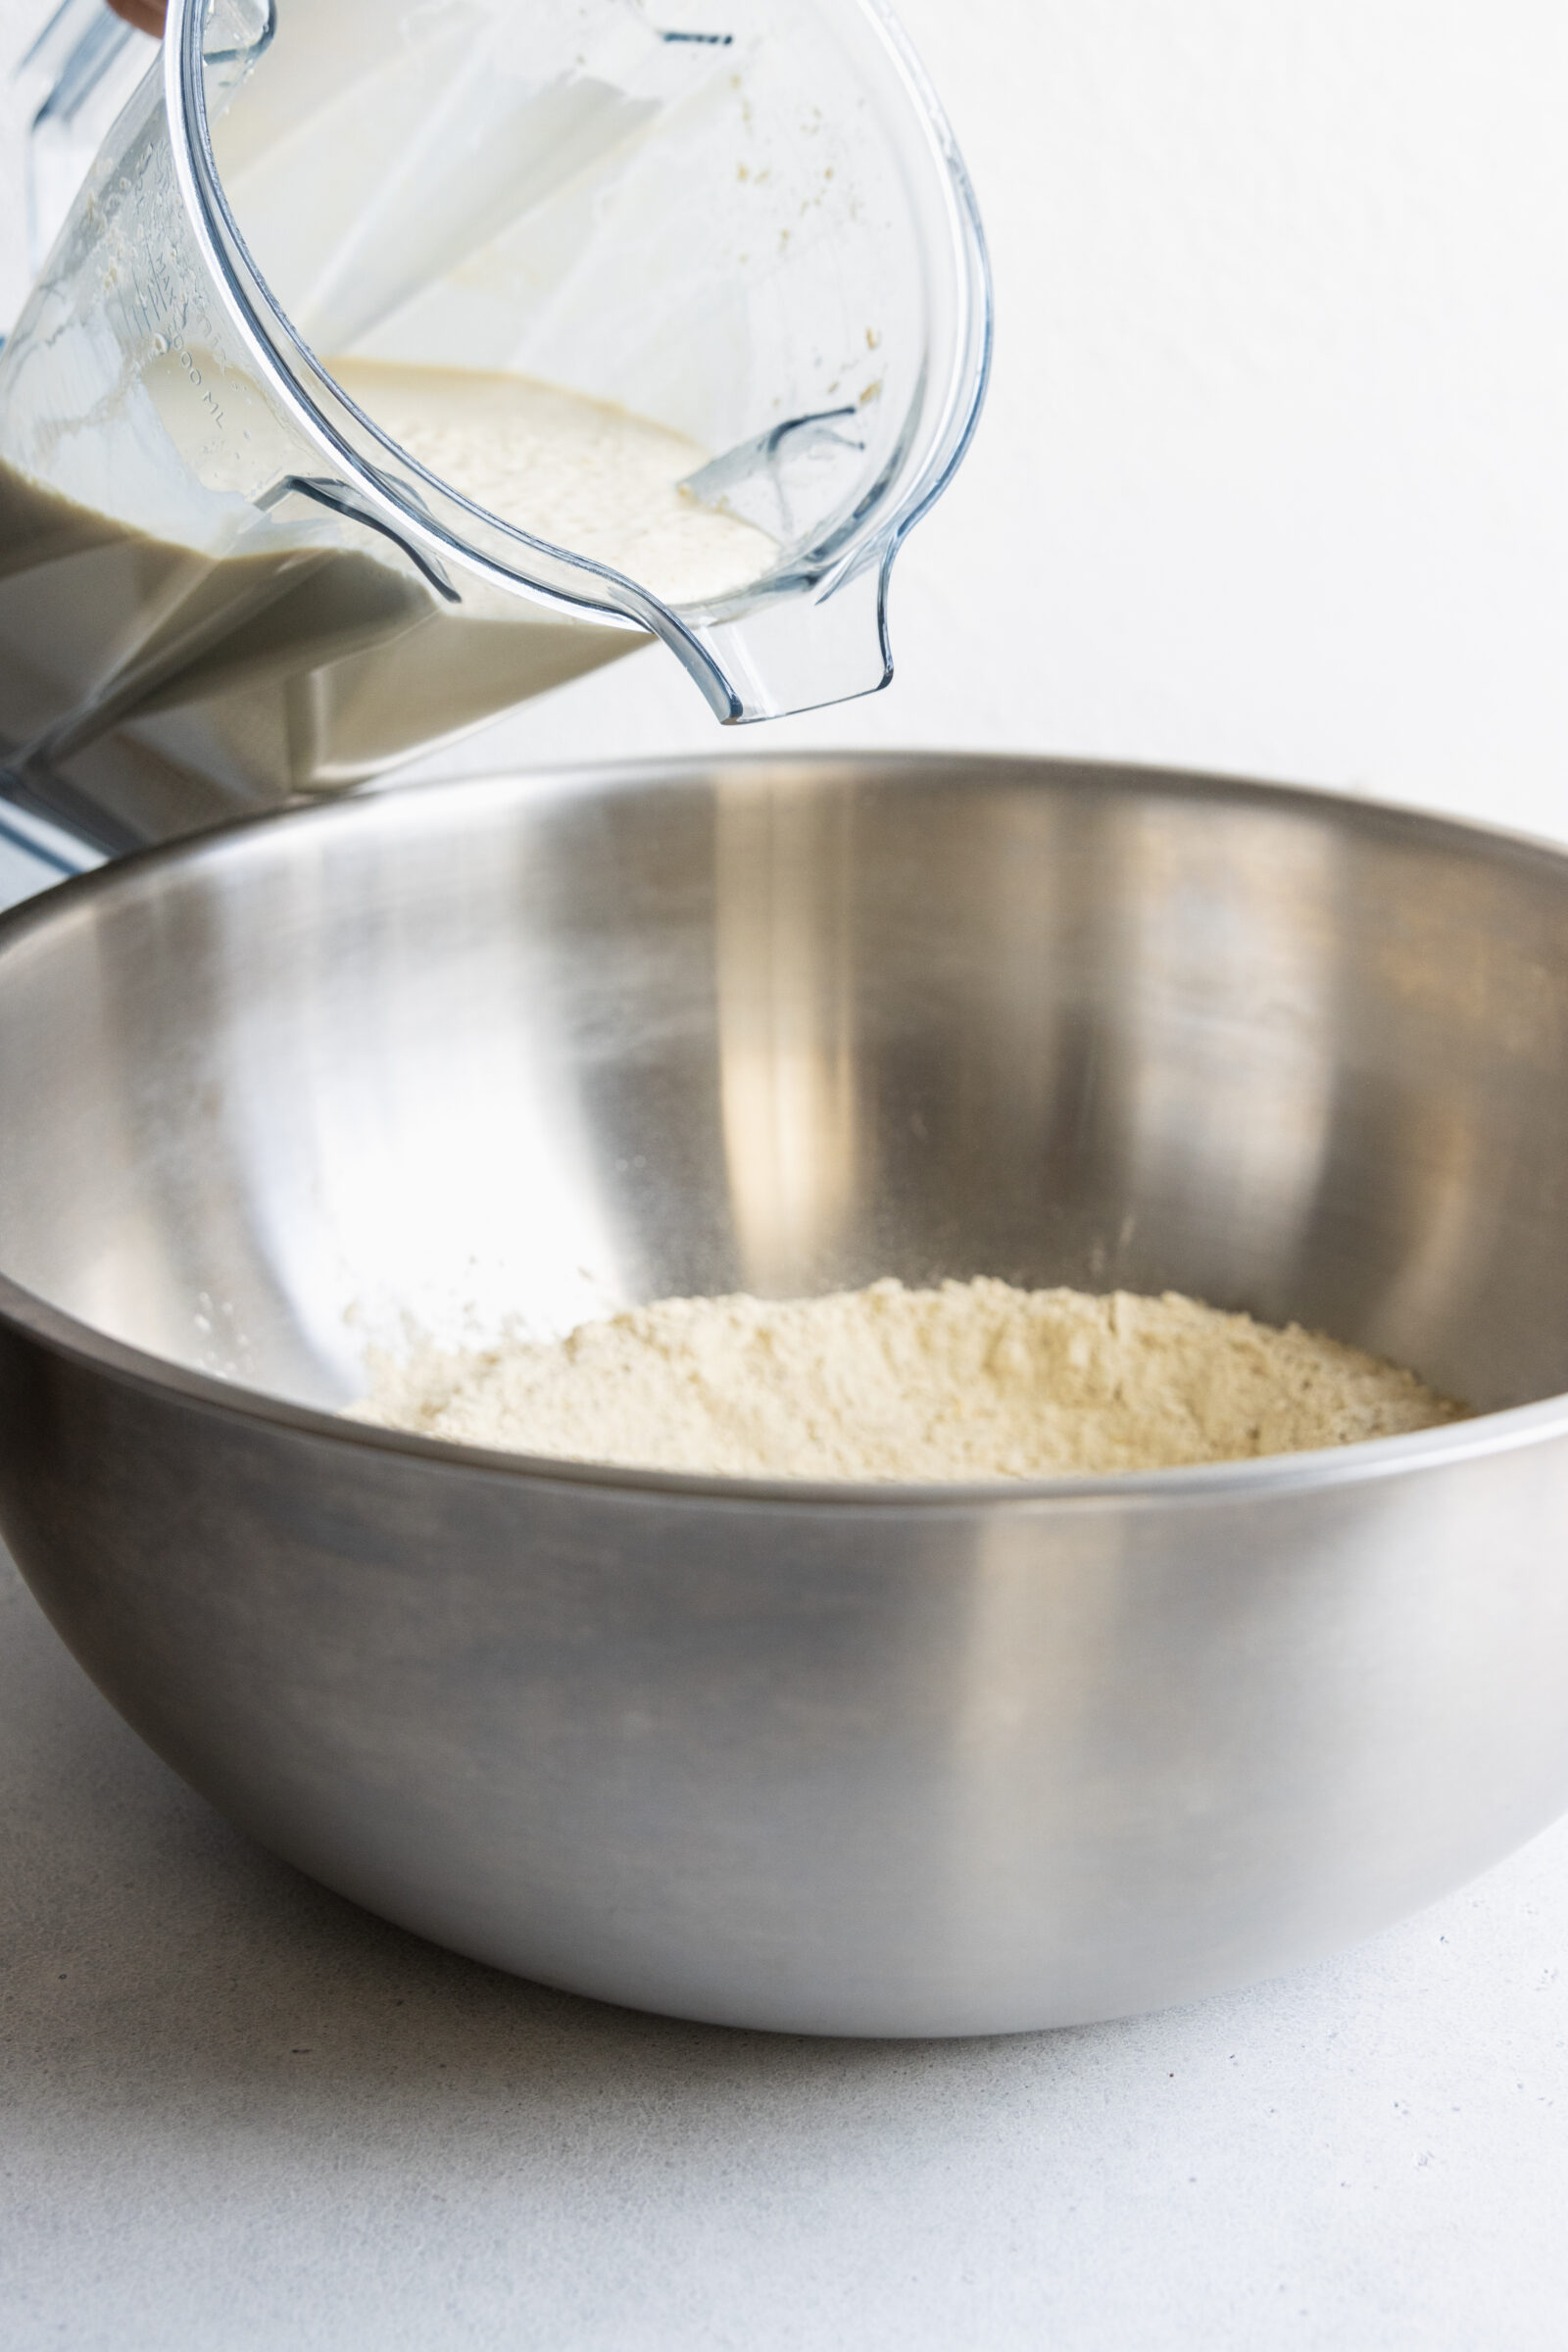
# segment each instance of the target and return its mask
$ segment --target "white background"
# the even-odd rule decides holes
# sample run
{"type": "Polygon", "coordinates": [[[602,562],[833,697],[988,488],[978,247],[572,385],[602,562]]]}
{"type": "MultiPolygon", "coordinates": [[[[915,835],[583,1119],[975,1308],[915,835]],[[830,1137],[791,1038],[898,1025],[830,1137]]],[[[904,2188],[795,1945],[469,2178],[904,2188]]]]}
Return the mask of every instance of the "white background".
{"type": "MultiPolygon", "coordinates": [[[[16,2347],[541,2347],[541,2352],[1152,2352],[1377,2347],[1377,2352],[1558,2352],[1568,2336],[1568,1829],[1363,1953],[1248,1995],[1119,2028],[942,2048],[818,2045],[676,2028],[537,1991],[433,1952],[311,1887],[226,1831],[109,1717],[18,1588],[0,1583],[0,2305],[16,2347]]],[[[1009,746],[1214,766],[1373,791],[1568,835],[1568,16],[1545,0],[908,0],[906,13],[967,148],[995,250],[1000,328],[993,400],[965,472],[903,558],[893,605],[899,682],[876,701],[773,728],[754,743],[1009,746]]],[[[723,746],[690,685],[655,651],[539,703],[457,764],[723,746]]],[[[0,0],[0,33],[14,54],[27,10],[0,0]]],[[[0,221],[18,196],[12,123],[0,221]]]]}
{"type": "MultiPolygon", "coordinates": [[[[768,728],[756,745],[918,744],[1059,751],[1232,770],[1355,789],[1551,831],[1568,825],[1568,16],[1548,0],[909,0],[904,10],[966,150],[994,252],[999,327],[992,398],[963,473],[902,556],[892,605],[898,678],[881,698],[768,728]]],[[[513,721],[502,740],[519,760],[702,747],[716,736],[693,690],[658,653],[569,688],[513,721]]]]}

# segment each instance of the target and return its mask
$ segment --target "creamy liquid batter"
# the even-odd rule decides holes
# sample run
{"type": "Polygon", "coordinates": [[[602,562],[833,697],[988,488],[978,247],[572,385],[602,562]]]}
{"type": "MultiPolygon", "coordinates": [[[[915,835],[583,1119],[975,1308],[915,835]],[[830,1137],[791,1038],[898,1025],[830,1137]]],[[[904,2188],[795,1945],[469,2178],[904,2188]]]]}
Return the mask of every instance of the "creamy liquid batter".
{"type": "MultiPolygon", "coordinates": [[[[288,745],[289,782],[346,781],[636,648],[641,638],[508,598],[473,612],[441,600],[380,540],[296,499],[300,515],[259,525],[244,548],[218,555],[181,545],[74,503],[0,463],[0,748],[13,755],[30,745],[55,760],[117,726],[215,696],[287,693],[317,673],[311,694],[268,738],[288,745]]],[[[334,368],[350,397],[411,455],[476,504],[535,535],[627,572],[668,603],[699,603],[743,587],[766,569],[775,550],[761,531],[694,504],[677,486],[707,455],[679,434],[598,402],[520,378],[342,360],[334,368]]],[[[254,708],[244,723],[260,739],[254,708]]]]}
{"type": "Polygon", "coordinates": [[[774,544],[750,524],[701,507],[678,489],[682,479],[706,464],[708,452],[678,433],[612,407],[523,377],[347,360],[328,363],[336,382],[376,425],[430,472],[488,512],[551,543],[620,570],[670,605],[703,603],[745,588],[768,568],[774,544]]]}

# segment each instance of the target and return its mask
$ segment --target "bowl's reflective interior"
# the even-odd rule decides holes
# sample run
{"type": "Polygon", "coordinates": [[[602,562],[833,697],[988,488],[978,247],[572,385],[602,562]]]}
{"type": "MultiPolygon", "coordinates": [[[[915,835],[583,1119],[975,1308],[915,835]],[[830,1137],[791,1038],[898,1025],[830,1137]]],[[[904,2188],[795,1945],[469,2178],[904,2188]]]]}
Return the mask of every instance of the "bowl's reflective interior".
{"type": "Polygon", "coordinates": [[[332,1404],[357,1394],[367,1337],[494,1331],[508,1312],[541,1335],[634,1298],[739,1288],[797,1296],[895,1273],[910,1284],[985,1272],[1022,1283],[1181,1290],[1274,1320],[1296,1318],[1408,1363],[1485,1408],[1568,1389],[1568,860],[1430,821],[1266,791],[1027,762],[763,760],[641,775],[438,787],[320,810],[153,859],[19,919],[0,959],[0,1087],[13,1109],[0,1144],[0,1263],[11,1276],[108,1334],[290,1396],[332,1404]]]}

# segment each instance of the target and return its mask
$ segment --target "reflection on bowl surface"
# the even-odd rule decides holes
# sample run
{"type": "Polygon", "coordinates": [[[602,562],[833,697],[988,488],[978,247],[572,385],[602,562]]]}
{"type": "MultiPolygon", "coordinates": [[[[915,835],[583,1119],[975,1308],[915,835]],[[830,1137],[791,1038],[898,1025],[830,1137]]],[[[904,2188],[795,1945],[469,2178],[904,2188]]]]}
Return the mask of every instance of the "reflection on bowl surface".
{"type": "Polygon", "coordinates": [[[1037,761],[725,760],[431,787],[307,811],[139,859],[24,908],[0,929],[1,1506],[12,1545],[65,1636],[134,1724],[216,1801],[303,1867],[419,1931],[526,1974],[679,2013],[811,2031],[951,2033],[1101,2017],[1246,1981],[1367,1933],[1484,1866],[1568,1802],[1568,1588],[1558,1564],[1568,1390],[1568,858],[1437,820],[1266,788],[1037,761]],[[541,1338],[632,1299],[733,1291],[807,1296],[890,1275],[1185,1294],[1334,1333],[1475,1402],[1484,1419],[1349,1452],[1053,1490],[784,1489],[508,1462],[328,1419],[362,1389],[365,1346],[416,1324],[454,1341],[510,1309],[541,1338]]]}

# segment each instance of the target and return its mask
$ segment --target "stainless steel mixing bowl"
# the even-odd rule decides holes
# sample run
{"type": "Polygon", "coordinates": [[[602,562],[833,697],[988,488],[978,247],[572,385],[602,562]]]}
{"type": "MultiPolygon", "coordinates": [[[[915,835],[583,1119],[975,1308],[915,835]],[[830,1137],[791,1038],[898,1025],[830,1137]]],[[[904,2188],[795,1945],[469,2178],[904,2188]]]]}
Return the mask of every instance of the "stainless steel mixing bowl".
{"type": "Polygon", "coordinates": [[[123,1714],[188,1780],[283,1856],[391,1919],[505,1968],[619,2001],[733,2024],[842,2034],[949,2034],[1103,2018],[1241,1984],[1362,1936],[1479,1871],[1568,1803],[1568,858],[1548,849],[1378,807],[1210,780],[1026,761],[720,761],[441,785],[261,821],[73,883],[0,924],[0,1500],[6,1537],[60,1632],[123,1714]],[[748,1287],[777,1294],[981,1272],[1026,1283],[1181,1290],[1363,1343],[1486,1409],[1475,1422],[1333,1453],[1078,1483],[904,1490],[729,1482],[517,1460],[342,1423],[368,1335],[508,1305],[549,1332],[617,1300],[748,1287]]]}

